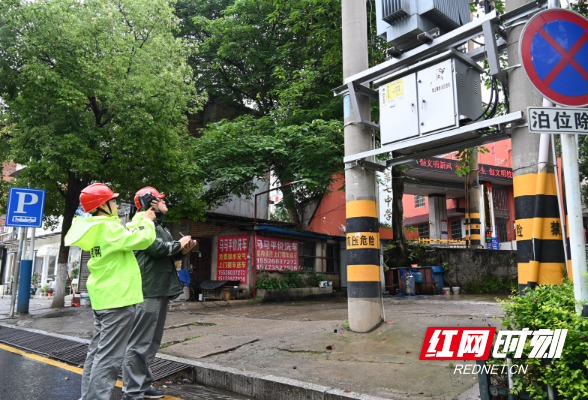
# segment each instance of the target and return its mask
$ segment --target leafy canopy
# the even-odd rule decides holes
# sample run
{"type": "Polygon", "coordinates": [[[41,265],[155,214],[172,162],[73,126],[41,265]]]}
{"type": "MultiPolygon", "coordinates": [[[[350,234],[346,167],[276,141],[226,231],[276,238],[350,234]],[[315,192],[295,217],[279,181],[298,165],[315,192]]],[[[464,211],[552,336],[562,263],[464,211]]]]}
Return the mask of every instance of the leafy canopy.
{"type": "Polygon", "coordinates": [[[165,0],[40,0],[33,2],[8,0],[0,2],[0,92],[6,105],[3,116],[7,127],[2,130],[2,140],[8,147],[7,156],[26,167],[17,178],[16,186],[40,187],[47,190],[45,216],[54,219],[62,215],[62,245],[60,249],[56,281],[56,292],[52,307],[63,307],[69,247],[63,246],[63,239],[69,230],[83,188],[94,181],[105,182],[122,195],[120,199],[130,201],[136,189],[149,185],[171,194],[171,200],[180,206],[170,212],[195,219],[202,215],[202,204],[197,198],[201,186],[197,172],[184,150],[187,146],[186,111],[203,103],[203,97],[196,92],[192,70],[187,61],[195,46],[173,36],[178,22],[173,12],[172,2],[165,0]]]}
{"type": "Polygon", "coordinates": [[[198,211],[201,205],[189,200],[196,197],[198,186],[181,150],[186,132],[185,111],[202,103],[203,97],[196,93],[192,70],[187,61],[195,46],[174,37],[172,33],[177,23],[171,3],[165,0],[104,1],[44,0],[24,5],[18,1],[4,2],[0,5],[2,53],[3,64],[0,73],[2,96],[7,105],[4,116],[9,127],[2,137],[9,143],[13,160],[27,166],[18,179],[18,185],[40,186],[48,191],[46,214],[55,217],[63,214],[65,203],[76,208],[80,189],[93,181],[106,182],[128,199],[140,187],[148,184],[181,197],[186,210],[198,211]]]}
{"type": "Polygon", "coordinates": [[[332,176],[342,169],[343,148],[342,125],[342,99],[333,97],[331,90],[342,81],[341,13],[340,2],[333,0],[319,1],[245,0],[233,2],[219,0],[212,2],[178,2],[178,13],[182,16],[181,35],[198,43],[199,51],[190,61],[199,74],[198,84],[205,88],[217,105],[224,107],[227,114],[242,117],[211,124],[200,132],[202,137],[196,143],[198,161],[204,171],[209,188],[205,198],[213,204],[226,199],[231,195],[251,195],[255,189],[252,178],[265,178],[270,170],[274,172],[282,185],[298,180],[305,180],[303,188],[295,191],[284,190],[285,202],[292,222],[298,222],[299,210],[304,199],[322,194],[333,180],[332,176]],[[191,12],[202,13],[189,18],[191,12]]]}

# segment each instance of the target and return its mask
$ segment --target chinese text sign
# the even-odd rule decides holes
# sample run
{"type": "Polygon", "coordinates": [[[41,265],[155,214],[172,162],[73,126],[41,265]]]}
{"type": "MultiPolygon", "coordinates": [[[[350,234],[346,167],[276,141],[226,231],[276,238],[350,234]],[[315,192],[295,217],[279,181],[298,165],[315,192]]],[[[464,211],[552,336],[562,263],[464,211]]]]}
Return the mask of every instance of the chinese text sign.
{"type": "Polygon", "coordinates": [[[258,270],[264,269],[270,271],[299,270],[298,255],[298,242],[267,237],[257,237],[255,244],[256,265],[258,270]]]}
{"type": "Polygon", "coordinates": [[[248,269],[247,262],[249,235],[234,235],[232,236],[218,236],[217,267],[217,280],[239,280],[243,284],[247,283],[247,273],[248,269]]]}

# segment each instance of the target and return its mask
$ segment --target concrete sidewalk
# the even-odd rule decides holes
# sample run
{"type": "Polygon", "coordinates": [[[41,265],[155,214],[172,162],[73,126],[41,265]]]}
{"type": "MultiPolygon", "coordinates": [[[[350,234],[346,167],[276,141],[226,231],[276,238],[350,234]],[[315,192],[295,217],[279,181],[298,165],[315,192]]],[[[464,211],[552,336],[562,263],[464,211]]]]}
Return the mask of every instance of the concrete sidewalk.
{"type": "MultiPolygon", "coordinates": [[[[233,375],[240,373],[245,378],[251,374],[287,378],[316,385],[391,399],[477,399],[476,389],[467,391],[478,383],[474,375],[454,375],[447,361],[418,361],[427,327],[474,327],[499,326],[500,322],[493,318],[501,316],[501,310],[492,296],[476,296],[462,295],[408,298],[384,298],[386,322],[369,334],[355,334],[345,327],[347,316],[347,301],[343,300],[277,303],[259,303],[252,301],[232,301],[230,306],[216,306],[212,303],[199,303],[173,302],[168,317],[160,355],[181,358],[204,370],[219,371],[230,366],[233,375]]],[[[64,335],[90,339],[92,327],[92,311],[88,308],[47,309],[52,302],[46,300],[31,300],[31,315],[7,319],[6,297],[0,300],[0,322],[64,335]]]]}

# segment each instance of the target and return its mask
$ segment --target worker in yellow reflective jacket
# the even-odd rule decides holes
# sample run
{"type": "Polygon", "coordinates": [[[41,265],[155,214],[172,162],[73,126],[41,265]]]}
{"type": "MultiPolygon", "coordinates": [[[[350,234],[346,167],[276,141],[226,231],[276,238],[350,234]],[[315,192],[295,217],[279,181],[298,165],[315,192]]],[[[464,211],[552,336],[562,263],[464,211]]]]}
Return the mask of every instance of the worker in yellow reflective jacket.
{"type": "Polygon", "coordinates": [[[88,263],[89,275],[87,286],[94,315],[94,334],[87,353],[82,380],[82,400],[109,400],[117,379],[133,324],[136,304],[143,302],[141,275],[133,250],[144,250],[152,244],[156,237],[154,224],[155,212],[151,209],[147,210],[131,231],[122,226],[118,217],[118,207],[115,199],[119,196],[104,184],[96,183],[83,189],[79,200],[85,212],[92,215],[86,218],[77,216],[65,238],[65,246],[77,245],[92,255],[88,263]]]}

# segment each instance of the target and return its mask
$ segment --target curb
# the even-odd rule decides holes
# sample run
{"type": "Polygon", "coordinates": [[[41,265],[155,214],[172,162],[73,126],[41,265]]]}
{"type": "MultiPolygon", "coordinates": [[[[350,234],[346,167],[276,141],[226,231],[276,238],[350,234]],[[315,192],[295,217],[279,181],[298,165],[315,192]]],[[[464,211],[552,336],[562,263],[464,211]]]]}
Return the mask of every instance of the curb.
{"type": "MultiPolygon", "coordinates": [[[[312,400],[400,400],[406,397],[393,397],[384,398],[355,393],[320,385],[272,375],[267,375],[235,369],[230,367],[224,367],[160,353],[156,353],[157,358],[189,365],[194,373],[195,384],[199,384],[245,396],[249,396],[259,400],[275,400],[278,392],[280,400],[298,400],[303,399],[312,400]]],[[[0,326],[15,329],[42,334],[58,338],[70,340],[80,343],[89,344],[89,340],[80,338],[6,324],[0,322],[0,326]]]]}
{"type": "Polygon", "coordinates": [[[252,397],[258,400],[275,400],[278,392],[280,400],[298,400],[302,399],[311,400],[399,400],[406,398],[394,397],[384,398],[355,393],[320,385],[272,375],[266,375],[253,372],[243,371],[233,368],[214,365],[161,353],[157,353],[158,358],[190,365],[194,373],[195,383],[238,394],[252,397]]]}

